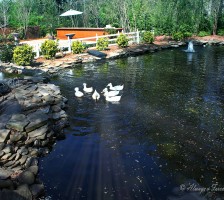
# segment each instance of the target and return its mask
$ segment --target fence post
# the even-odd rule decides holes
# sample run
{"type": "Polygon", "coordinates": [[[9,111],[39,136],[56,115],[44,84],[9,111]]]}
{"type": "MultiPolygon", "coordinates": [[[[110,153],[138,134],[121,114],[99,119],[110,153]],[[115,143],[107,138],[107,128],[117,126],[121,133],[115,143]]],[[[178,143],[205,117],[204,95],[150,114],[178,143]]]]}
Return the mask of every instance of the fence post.
{"type": "Polygon", "coordinates": [[[97,45],[98,38],[98,34],[96,32],[96,43],[97,45]]]}
{"type": "Polygon", "coordinates": [[[71,39],[70,38],[68,39],[69,45],[69,49],[68,50],[70,54],[72,52],[71,47],[71,39]]]}
{"type": "Polygon", "coordinates": [[[136,41],[138,45],[140,42],[140,35],[138,30],[137,28],[136,37],[136,41]]]}
{"type": "Polygon", "coordinates": [[[36,46],[37,50],[36,48],[37,52],[37,55],[36,55],[38,59],[40,56],[40,52],[39,43],[37,43],[37,48],[36,46]]]}

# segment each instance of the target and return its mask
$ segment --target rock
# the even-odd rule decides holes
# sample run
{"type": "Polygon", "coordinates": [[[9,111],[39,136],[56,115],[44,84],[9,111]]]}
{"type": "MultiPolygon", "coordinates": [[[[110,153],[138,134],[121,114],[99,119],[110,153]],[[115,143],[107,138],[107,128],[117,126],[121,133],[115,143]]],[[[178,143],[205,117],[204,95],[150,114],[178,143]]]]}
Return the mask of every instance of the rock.
{"type": "Polygon", "coordinates": [[[28,136],[32,138],[35,137],[42,135],[47,133],[48,129],[48,125],[44,125],[46,126],[42,126],[41,128],[35,130],[28,133],[28,136]]]}
{"type": "Polygon", "coordinates": [[[64,103],[67,103],[68,101],[68,99],[64,97],[62,97],[64,103]]]}
{"type": "Polygon", "coordinates": [[[12,153],[12,147],[9,145],[7,145],[2,151],[6,154],[10,153],[11,151],[12,153]]]}
{"type": "Polygon", "coordinates": [[[19,161],[15,161],[13,165],[9,167],[15,171],[17,170],[21,170],[22,169],[22,165],[21,167],[19,161]],[[18,169],[19,168],[21,169],[18,169]]]}
{"type": "Polygon", "coordinates": [[[45,140],[46,136],[46,134],[44,134],[39,136],[38,136],[34,139],[41,140],[45,140]]]}
{"type": "Polygon", "coordinates": [[[35,138],[31,138],[25,141],[26,146],[27,145],[28,145],[34,142],[35,140],[35,138]]]}
{"type": "Polygon", "coordinates": [[[12,161],[10,161],[4,164],[4,167],[8,167],[12,166],[15,162],[14,160],[12,161]]]}
{"type": "Polygon", "coordinates": [[[8,180],[0,180],[0,189],[6,188],[11,189],[13,189],[13,182],[11,180],[7,179],[8,180]]]}
{"type": "Polygon", "coordinates": [[[19,160],[19,161],[21,165],[25,164],[26,160],[27,160],[28,156],[24,155],[26,156],[22,156],[19,160]]]}
{"type": "Polygon", "coordinates": [[[32,156],[38,156],[38,150],[35,149],[31,151],[30,154],[32,156]]]}
{"type": "Polygon", "coordinates": [[[0,151],[0,157],[2,157],[5,153],[2,151],[0,151]]]}
{"type": "Polygon", "coordinates": [[[23,146],[23,148],[22,146],[19,150],[18,148],[17,154],[18,153],[22,155],[24,155],[28,154],[28,149],[27,148],[23,146]]]}
{"type": "Polygon", "coordinates": [[[40,97],[36,96],[34,96],[30,99],[31,103],[40,103],[42,101],[40,97]]]}
{"type": "Polygon", "coordinates": [[[16,193],[22,197],[26,200],[32,200],[32,194],[30,190],[29,189],[28,185],[24,184],[25,185],[21,185],[17,188],[16,193]]]}
{"type": "Polygon", "coordinates": [[[18,132],[15,133],[10,135],[10,141],[12,142],[16,142],[20,140],[24,135],[22,133],[18,132]]]}
{"type": "Polygon", "coordinates": [[[14,160],[16,156],[16,154],[14,154],[9,158],[8,157],[9,162],[11,160],[14,160]]]}
{"type": "Polygon", "coordinates": [[[8,138],[10,131],[11,130],[5,129],[0,129],[0,142],[5,142],[8,138]]]}
{"type": "Polygon", "coordinates": [[[15,192],[15,190],[2,189],[4,190],[0,191],[0,199],[3,200],[29,200],[27,199],[26,199],[15,192]]]}
{"type": "Polygon", "coordinates": [[[5,146],[5,144],[4,143],[0,143],[0,152],[5,146]]]}
{"type": "Polygon", "coordinates": [[[36,198],[42,195],[43,195],[44,191],[44,185],[42,184],[35,184],[30,187],[30,188],[32,195],[36,198]]]}
{"type": "Polygon", "coordinates": [[[25,128],[26,132],[29,132],[34,130],[46,124],[48,120],[48,118],[47,113],[46,115],[43,111],[39,110],[37,111],[32,113],[28,115],[27,114],[27,118],[30,122],[29,125],[25,128]]]}
{"type": "Polygon", "coordinates": [[[14,114],[11,118],[6,125],[7,128],[12,129],[19,131],[23,131],[25,126],[28,125],[29,121],[27,120],[25,115],[21,114],[14,114]]]}
{"type": "Polygon", "coordinates": [[[30,166],[37,166],[38,164],[38,159],[34,158],[31,160],[30,166]]]}
{"type": "Polygon", "coordinates": [[[10,88],[5,82],[1,81],[0,84],[0,96],[4,95],[10,92],[12,90],[10,88]]]}
{"type": "Polygon", "coordinates": [[[65,111],[63,110],[61,110],[61,111],[57,113],[53,113],[52,118],[56,120],[58,120],[58,119],[67,117],[67,115],[65,111]]]}
{"type": "Polygon", "coordinates": [[[52,106],[52,111],[55,112],[60,112],[61,111],[61,107],[59,105],[56,105],[52,106]]]}
{"type": "Polygon", "coordinates": [[[49,138],[53,136],[55,134],[53,133],[55,132],[51,131],[47,134],[47,138],[49,138]]]}
{"type": "Polygon", "coordinates": [[[35,179],[35,177],[33,173],[29,171],[25,171],[21,173],[18,178],[19,182],[23,184],[27,184],[30,185],[34,183],[35,179]]]}
{"type": "Polygon", "coordinates": [[[45,106],[47,107],[40,108],[39,110],[46,114],[48,114],[50,110],[50,106],[45,106]]]}
{"type": "Polygon", "coordinates": [[[42,100],[45,102],[51,103],[50,104],[54,102],[54,97],[50,95],[46,95],[42,97],[42,100]]]}
{"type": "Polygon", "coordinates": [[[41,145],[41,144],[40,140],[35,140],[34,143],[35,148],[36,147],[40,147],[41,145]]]}
{"type": "Polygon", "coordinates": [[[50,92],[44,88],[42,87],[38,87],[38,89],[39,93],[43,96],[46,96],[50,94],[50,92]]]}
{"type": "Polygon", "coordinates": [[[17,152],[15,159],[16,160],[20,159],[21,155],[21,154],[17,152]]]}
{"type": "Polygon", "coordinates": [[[37,175],[38,171],[38,166],[30,166],[27,170],[31,172],[35,175],[37,175]]]}
{"type": "Polygon", "coordinates": [[[0,168],[0,180],[4,180],[11,176],[13,173],[13,171],[9,170],[7,170],[0,168]]]}
{"type": "Polygon", "coordinates": [[[28,158],[25,164],[26,169],[27,168],[31,166],[37,166],[38,164],[38,160],[37,159],[32,157],[33,158],[28,158]]]}
{"type": "Polygon", "coordinates": [[[27,148],[22,148],[21,153],[19,154],[23,155],[27,155],[29,152],[27,148]]]}
{"type": "Polygon", "coordinates": [[[8,153],[4,155],[1,159],[4,160],[8,159],[12,154],[13,153],[8,153]]]}
{"type": "Polygon", "coordinates": [[[49,139],[45,139],[45,140],[41,142],[42,147],[43,146],[47,146],[49,142],[49,139]]]}

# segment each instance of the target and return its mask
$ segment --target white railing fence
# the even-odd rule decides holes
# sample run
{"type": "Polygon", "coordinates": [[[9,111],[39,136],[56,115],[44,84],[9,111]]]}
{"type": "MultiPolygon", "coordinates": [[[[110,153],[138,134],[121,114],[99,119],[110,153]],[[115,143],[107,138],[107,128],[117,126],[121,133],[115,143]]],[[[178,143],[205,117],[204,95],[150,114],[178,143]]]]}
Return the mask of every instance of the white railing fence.
{"type": "MultiPolygon", "coordinates": [[[[80,41],[84,44],[88,46],[92,46],[92,47],[96,46],[97,40],[100,38],[108,38],[109,42],[109,46],[113,45],[117,45],[116,44],[117,37],[121,34],[120,33],[116,34],[113,34],[100,36],[96,35],[95,37],[82,38],[67,40],[58,40],[59,48],[60,49],[63,51],[66,49],[68,49],[64,52],[69,53],[71,52],[71,45],[73,41],[80,41]]],[[[124,34],[128,37],[129,41],[129,43],[135,43],[139,44],[140,42],[140,34],[138,30],[135,32],[131,32],[127,33],[121,32],[124,34]]],[[[29,41],[27,42],[22,42],[28,44],[31,46],[33,46],[33,50],[36,54],[36,58],[40,57],[40,50],[41,44],[46,40],[40,40],[42,41],[36,40],[35,42],[29,43],[29,41]]]]}

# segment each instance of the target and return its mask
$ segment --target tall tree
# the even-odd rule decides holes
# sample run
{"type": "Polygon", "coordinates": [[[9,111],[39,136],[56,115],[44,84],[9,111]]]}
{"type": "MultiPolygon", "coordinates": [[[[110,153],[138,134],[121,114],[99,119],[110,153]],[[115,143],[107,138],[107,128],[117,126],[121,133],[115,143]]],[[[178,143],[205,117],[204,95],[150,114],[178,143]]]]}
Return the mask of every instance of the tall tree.
{"type": "Polygon", "coordinates": [[[2,0],[0,3],[0,13],[1,11],[0,20],[0,28],[3,36],[5,37],[5,32],[8,25],[9,19],[9,12],[11,0],[2,0]]]}
{"type": "Polygon", "coordinates": [[[18,0],[15,5],[16,10],[17,12],[15,16],[18,20],[19,23],[22,28],[24,36],[24,38],[26,38],[27,30],[30,20],[31,12],[34,6],[36,1],[34,0],[18,0]]]}

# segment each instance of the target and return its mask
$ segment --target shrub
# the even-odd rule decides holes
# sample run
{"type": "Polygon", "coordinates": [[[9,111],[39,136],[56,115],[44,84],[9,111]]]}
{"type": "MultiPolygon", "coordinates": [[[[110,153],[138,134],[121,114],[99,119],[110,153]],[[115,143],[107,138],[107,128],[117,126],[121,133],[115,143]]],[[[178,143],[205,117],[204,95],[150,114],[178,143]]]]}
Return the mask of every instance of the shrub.
{"type": "Polygon", "coordinates": [[[219,29],[217,35],[224,36],[224,29],[219,29]]]}
{"type": "Polygon", "coordinates": [[[117,39],[116,42],[117,43],[119,47],[127,47],[128,46],[128,42],[129,40],[125,34],[120,34],[117,39]]]}
{"type": "Polygon", "coordinates": [[[116,34],[117,30],[116,32],[116,29],[112,28],[106,28],[104,29],[106,33],[107,32],[109,34],[116,34]]]}
{"type": "Polygon", "coordinates": [[[184,38],[184,34],[181,32],[175,32],[177,33],[173,33],[172,38],[173,39],[177,41],[179,41],[183,39],[184,38]]]}
{"type": "Polygon", "coordinates": [[[15,47],[14,51],[13,52],[13,58],[14,62],[18,65],[30,65],[34,58],[35,54],[33,51],[33,48],[27,44],[24,45],[15,47]]]}
{"type": "Polygon", "coordinates": [[[109,43],[109,42],[108,38],[100,38],[97,40],[96,49],[99,50],[104,50],[108,47],[109,43]]]}
{"type": "Polygon", "coordinates": [[[145,31],[143,34],[143,41],[147,43],[152,43],[154,41],[154,37],[153,33],[149,31],[145,31]]]}
{"type": "Polygon", "coordinates": [[[56,54],[58,51],[58,43],[56,41],[52,40],[47,40],[43,43],[42,43],[41,47],[40,47],[42,55],[45,55],[43,56],[47,59],[51,59],[54,58],[56,54]]]}
{"type": "Polygon", "coordinates": [[[208,32],[204,31],[200,31],[198,34],[199,37],[209,36],[211,34],[208,32]]]}
{"type": "Polygon", "coordinates": [[[72,41],[72,46],[71,46],[73,54],[77,54],[81,53],[85,50],[85,46],[83,45],[81,41],[74,41],[73,43],[72,41]]]}
{"type": "Polygon", "coordinates": [[[185,31],[187,32],[183,32],[184,39],[185,38],[187,38],[192,36],[193,34],[191,32],[185,31]]]}
{"type": "Polygon", "coordinates": [[[11,44],[5,44],[1,46],[0,55],[0,60],[3,62],[11,62],[13,58],[13,51],[15,47],[15,45],[11,44]]]}

